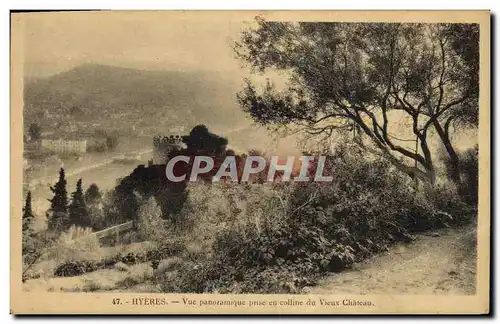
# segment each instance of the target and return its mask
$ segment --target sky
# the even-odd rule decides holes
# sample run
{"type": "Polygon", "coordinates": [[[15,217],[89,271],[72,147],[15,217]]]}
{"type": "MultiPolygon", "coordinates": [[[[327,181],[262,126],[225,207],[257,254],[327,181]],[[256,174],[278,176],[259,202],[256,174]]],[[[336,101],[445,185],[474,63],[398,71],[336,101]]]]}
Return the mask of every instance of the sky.
{"type": "Polygon", "coordinates": [[[249,27],[252,22],[253,15],[209,13],[157,12],[75,12],[73,13],[34,13],[24,15],[24,72],[27,77],[51,75],[85,63],[94,63],[146,69],[189,70],[214,70],[243,75],[247,73],[235,57],[231,45],[238,37],[242,29],[249,27]]]}

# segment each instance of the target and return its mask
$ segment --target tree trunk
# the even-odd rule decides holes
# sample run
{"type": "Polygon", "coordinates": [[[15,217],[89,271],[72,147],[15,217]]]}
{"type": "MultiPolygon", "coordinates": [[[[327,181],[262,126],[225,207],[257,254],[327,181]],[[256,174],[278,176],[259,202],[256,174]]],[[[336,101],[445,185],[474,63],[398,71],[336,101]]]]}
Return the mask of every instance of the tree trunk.
{"type": "Polygon", "coordinates": [[[450,166],[449,175],[451,180],[455,183],[460,182],[460,178],[459,159],[457,154],[453,147],[451,142],[448,136],[442,127],[436,120],[434,123],[433,123],[439,136],[441,139],[449,156],[450,160],[450,166]]]}
{"type": "Polygon", "coordinates": [[[434,185],[436,177],[434,168],[431,163],[431,165],[423,170],[422,170],[417,167],[409,166],[402,162],[391,154],[387,148],[383,146],[379,146],[380,150],[377,150],[364,145],[364,144],[359,137],[355,142],[367,151],[371,153],[385,158],[398,170],[408,175],[413,179],[417,179],[427,184],[434,185]]]}

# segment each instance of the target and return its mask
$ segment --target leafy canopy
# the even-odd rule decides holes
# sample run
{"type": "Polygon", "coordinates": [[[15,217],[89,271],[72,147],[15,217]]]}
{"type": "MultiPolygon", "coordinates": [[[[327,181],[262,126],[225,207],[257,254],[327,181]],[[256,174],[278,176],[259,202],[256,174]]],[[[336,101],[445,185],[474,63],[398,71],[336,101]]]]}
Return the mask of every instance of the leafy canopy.
{"type": "MultiPolygon", "coordinates": [[[[237,56],[251,66],[254,72],[283,71],[289,83],[283,91],[270,82],[260,90],[248,80],[246,87],[237,95],[242,108],[261,124],[282,127],[294,126],[311,134],[331,136],[334,130],[343,129],[351,130],[354,124],[377,150],[406,172],[433,178],[434,171],[433,160],[427,142],[429,129],[435,127],[445,146],[450,140],[450,126],[478,126],[478,64],[479,31],[477,25],[456,24],[378,23],[284,22],[270,22],[257,18],[257,27],[244,31],[234,47],[237,56]],[[419,153],[407,148],[395,139],[389,115],[391,111],[398,111],[409,117],[412,122],[412,129],[420,146],[419,153]],[[411,164],[399,162],[401,155],[418,163],[425,171],[425,175],[411,164]]],[[[450,143],[449,154],[454,154],[454,150],[450,143]]]]}

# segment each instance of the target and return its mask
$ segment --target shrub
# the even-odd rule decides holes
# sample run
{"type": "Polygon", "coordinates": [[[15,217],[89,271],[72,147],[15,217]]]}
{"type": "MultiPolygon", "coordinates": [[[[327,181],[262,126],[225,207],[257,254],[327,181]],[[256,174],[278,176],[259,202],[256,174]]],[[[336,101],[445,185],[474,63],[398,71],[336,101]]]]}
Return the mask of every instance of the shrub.
{"type": "Polygon", "coordinates": [[[105,290],[105,287],[103,287],[98,283],[94,281],[90,280],[85,280],[85,283],[81,290],[81,291],[86,292],[93,292],[103,290],[105,290]]]}
{"type": "Polygon", "coordinates": [[[29,249],[27,249],[23,255],[22,262],[23,260],[23,273],[22,271],[23,282],[27,279],[31,279],[40,276],[34,268],[35,264],[42,259],[46,255],[47,251],[53,244],[54,239],[53,234],[47,231],[39,231],[41,232],[34,233],[29,243],[29,249]]]}
{"type": "Polygon", "coordinates": [[[122,287],[126,289],[128,289],[140,283],[140,281],[136,278],[131,277],[127,277],[122,280],[116,283],[117,288],[118,287],[122,287]]]}
{"type": "Polygon", "coordinates": [[[155,198],[151,197],[147,202],[140,206],[139,211],[137,226],[139,233],[142,238],[146,240],[161,241],[167,233],[166,230],[166,226],[165,222],[162,218],[162,212],[160,206],[156,202],[155,198]]]}
{"type": "Polygon", "coordinates": [[[186,262],[175,274],[167,273],[160,279],[163,292],[286,293],[298,292],[302,287],[313,285],[319,277],[329,272],[342,270],[376,252],[387,250],[390,243],[413,241],[413,233],[460,223],[466,209],[456,193],[441,187],[416,191],[410,178],[398,172],[385,160],[365,158],[363,151],[341,146],[325,165],[325,174],[334,175],[333,183],[302,183],[270,185],[266,195],[262,185],[259,194],[253,196],[251,186],[243,190],[232,187],[212,187],[212,190],[222,190],[221,194],[210,192],[218,200],[201,200],[200,205],[193,209],[199,211],[195,220],[195,231],[201,224],[211,229],[210,223],[216,223],[219,230],[211,230],[215,238],[206,258],[186,262]],[[211,221],[206,220],[200,215],[212,214],[210,208],[219,208],[225,205],[225,211],[216,212],[211,221]],[[246,206],[241,204],[241,200],[246,200],[246,206]]]}
{"type": "Polygon", "coordinates": [[[55,276],[64,277],[76,276],[81,275],[88,272],[97,271],[98,267],[95,262],[87,261],[69,261],[62,264],[55,269],[54,274],[55,276]]]}
{"type": "MultiPolygon", "coordinates": [[[[479,168],[478,159],[478,144],[474,147],[458,153],[458,170],[460,174],[460,182],[456,184],[458,194],[464,202],[473,207],[477,208],[478,198],[478,172],[479,168]]],[[[449,157],[445,152],[441,152],[441,159],[445,166],[446,173],[449,178],[451,178],[452,170],[453,166],[449,157]]]]}
{"type": "Polygon", "coordinates": [[[159,267],[158,266],[163,259],[179,255],[186,250],[183,244],[179,242],[174,241],[169,244],[168,243],[164,243],[159,247],[157,249],[151,250],[146,253],[145,259],[149,262],[151,267],[155,270],[159,267]]]}
{"type": "Polygon", "coordinates": [[[90,260],[99,258],[101,253],[99,240],[95,235],[91,235],[93,231],[91,228],[81,228],[73,225],[65,232],[61,233],[48,253],[48,257],[57,261],[58,262],[72,260],[90,260]]]}
{"type": "Polygon", "coordinates": [[[428,202],[434,206],[438,210],[442,213],[446,213],[452,218],[452,222],[447,222],[450,224],[462,225],[471,222],[475,217],[477,213],[477,206],[471,205],[464,201],[463,196],[459,193],[460,189],[455,185],[449,182],[444,182],[432,188],[427,188],[427,189],[424,195],[428,202]]]}
{"type": "Polygon", "coordinates": [[[96,271],[102,269],[108,269],[113,268],[116,264],[121,263],[127,265],[131,265],[139,263],[147,262],[148,260],[147,252],[136,253],[130,252],[126,254],[120,253],[110,258],[98,261],[82,260],[77,261],[73,260],[66,261],[55,268],[54,273],[55,276],[77,276],[85,273],[90,272],[96,271]]]}
{"type": "Polygon", "coordinates": [[[115,134],[111,134],[106,136],[106,141],[105,139],[106,146],[108,150],[114,150],[117,146],[119,142],[118,136],[115,134]]]}
{"type": "Polygon", "coordinates": [[[457,189],[459,194],[467,204],[477,207],[478,201],[478,172],[479,168],[478,159],[478,147],[476,144],[476,147],[472,149],[467,150],[459,156],[461,176],[461,182],[457,189]]]}
{"type": "Polygon", "coordinates": [[[88,211],[91,225],[93,230],[98,231],[105,229],[110,226],[107,226],[109,221],[106,219],[103,208],[99,206],[94,205],[90,205],[89,207],[88,205],[88,211]]]}
{"type": "Polygon", "coordinates": [[[119,134],[115,132],[102,129],[96,129],[93,136],[88,140],[87,150],[93,152],[99,152],[112,151],[118,146],[119,142],[119,134]]]}
{"type": "Polygon", "coordinates": [[[107,150],[107,146],[105,141],[103,140],[92,140],[94,141],[90,141],[87,146],[87,151],[90,152],[97,152],[101,153],[106,151],[107,150]]]}

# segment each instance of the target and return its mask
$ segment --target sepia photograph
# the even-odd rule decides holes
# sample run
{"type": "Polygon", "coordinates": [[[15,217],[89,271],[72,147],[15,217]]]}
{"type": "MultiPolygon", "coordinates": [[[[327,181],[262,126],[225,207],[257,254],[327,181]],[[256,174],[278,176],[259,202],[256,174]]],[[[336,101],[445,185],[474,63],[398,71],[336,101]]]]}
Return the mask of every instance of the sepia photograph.
{"type": "Polygon", "coordinates": [[[11,12],[11,310],[14,314],[103,313],[216,313],[279,314],[454,313],[485,314],[489,312],[490,205],[490,106],[489,82],[490,11],[394,12],[148,11],[11,12]]]}

